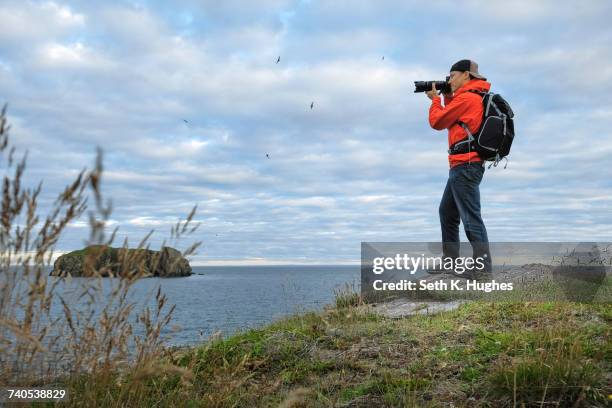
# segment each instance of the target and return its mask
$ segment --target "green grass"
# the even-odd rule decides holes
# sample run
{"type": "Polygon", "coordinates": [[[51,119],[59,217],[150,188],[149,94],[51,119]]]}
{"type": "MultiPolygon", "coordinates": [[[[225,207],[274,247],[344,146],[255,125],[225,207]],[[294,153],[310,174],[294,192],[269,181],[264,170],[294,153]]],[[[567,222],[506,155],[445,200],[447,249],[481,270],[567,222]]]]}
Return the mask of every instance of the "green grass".
{"type": "Polygon", "coordinates": [[[348,388],[341,392],[340,397],[341,401],[346,402],[362,396],[381,396],[383,401],[387,404],[398,406],[412,405],[417,402],[419,392],[428,388],[431,382],[427,379],[406,377],[401,377],[392,372],[385,372],[378,376],[364,383],[348,388]]]}
{"type": "Polygon", "coordinates": [[[447,406],[451,402],[456,406],[494,407],[531,406],[604,406],[608,399],[611,368],[610,323],[612,315],[609,304],[542,303],[532,302],[493,303],[471,302],[454,311],[431,316],[414,316],[401,319],[388,319],[373,313],[366,305],[354,306],[346,304],[317,313],[312,312],[294,315],[268,325],[194,347],[173,350],[153,368],[135,369],[107,378],[84,377],[68,384],[74,399],[67,405],[76,405],[83,400],[97,406],[134,405],[230,407],[277,406],[286,400],[293,400],[294,406],[323,407],[358,402],[364,406],[447,406]]]}

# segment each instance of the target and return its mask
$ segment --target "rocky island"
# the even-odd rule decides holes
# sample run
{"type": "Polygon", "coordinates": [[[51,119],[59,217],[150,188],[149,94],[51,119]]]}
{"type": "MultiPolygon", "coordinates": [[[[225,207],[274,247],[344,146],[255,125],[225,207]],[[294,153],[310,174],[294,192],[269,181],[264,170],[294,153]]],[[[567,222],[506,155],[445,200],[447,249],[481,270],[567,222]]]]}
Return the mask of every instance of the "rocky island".
{"type": "Polygon", "coordinates": [[[178,250],[165,246],[158,251],[143,249],[115,248],[105,245],[92,245],[85,248],[61,255],[54,263],[54,268],[49,275],[53,276],[92,277],[178,277],[189,276],[193,273],[188,261],[178,250]]]}

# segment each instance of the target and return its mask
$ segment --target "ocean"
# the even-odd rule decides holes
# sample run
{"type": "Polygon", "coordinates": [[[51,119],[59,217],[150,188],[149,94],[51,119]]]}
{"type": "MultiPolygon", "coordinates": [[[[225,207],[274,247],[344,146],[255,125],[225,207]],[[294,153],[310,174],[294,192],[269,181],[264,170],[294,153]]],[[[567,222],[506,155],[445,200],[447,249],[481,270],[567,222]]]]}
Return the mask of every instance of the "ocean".
{"type": "MultiPolygon", "coordinates": [[[[215,266],[193,267],[193,276],[178,278],[147,278],[139,280],[133,285],[130,300],[138,305],[151,304],[158,287],[167,297],[167,306],[176,305],[172,320],[162,333],[166,339],[165,343],[170,346],[184,346],[202,343],[217,330],[225,338],[240,331],[260,326],[291,314],[309,311],[321,311],[326,304],[333,304],[335,297],[334,290],[341,290],[348,284],[358,293],[360,289],[360,265],[306,266],[273,265],[269,266],[215,266]]],[[[62,295],[75,309],[84,299],[77,299],[84,284],[92,284],[92,278],[74,278],[59,283],[55,293],[62,295]]],[[[102,278],[104,293],[108,293],[113,285],[113,279],[102,278]]],[[[52,315],[61,315],[63,311],[59,301],[53,301],[52,315]]],[[[52,281],[60,278],[50,277],[52,281]]]]}

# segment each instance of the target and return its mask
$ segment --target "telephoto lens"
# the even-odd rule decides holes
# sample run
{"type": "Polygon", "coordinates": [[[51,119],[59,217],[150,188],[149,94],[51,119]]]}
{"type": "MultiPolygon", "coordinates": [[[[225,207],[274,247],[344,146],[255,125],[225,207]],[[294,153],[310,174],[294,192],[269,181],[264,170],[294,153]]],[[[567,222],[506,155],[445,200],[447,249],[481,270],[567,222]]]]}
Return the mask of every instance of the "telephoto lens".
{"type": "Polygon", "coordinates": [[[429,92],[432,88],[432,84],[435,83],[436,88],[438,91],[442,91],[442,93],[451,93],[451,88],[449,82],[448,82],[451,77],[447,76],[445,81],[414,81],[415,85],[415,93],[424,92],[429,92]]]}

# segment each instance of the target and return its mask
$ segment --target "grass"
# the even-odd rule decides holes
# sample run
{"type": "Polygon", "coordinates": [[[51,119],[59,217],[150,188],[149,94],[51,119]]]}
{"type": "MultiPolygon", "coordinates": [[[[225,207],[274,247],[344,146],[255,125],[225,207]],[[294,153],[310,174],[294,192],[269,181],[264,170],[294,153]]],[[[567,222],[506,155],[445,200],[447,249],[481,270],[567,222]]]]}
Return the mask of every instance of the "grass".
{"type": "Polygon", "coordinates": [[[498,303],[471,302],[454,311],[431,316],[415,316],[398,319],[389,319],[372,313],[365,305],[330,307],[319,313],[312,312],[293,315],[263,327],[246,331],[225,339],[216,338],[200,346],[170,350],[151,367],[135,368],[101,379],[94,375],[66,383],[75,399],[65,405],[130,406],[175,406],[237,407],[292,406],[324,407],[333,406],[451,406],[482,407],[605,406],[610,392],[612,346],[610,340],[610,304],[540,303],[530,302],[498,303]]]}

